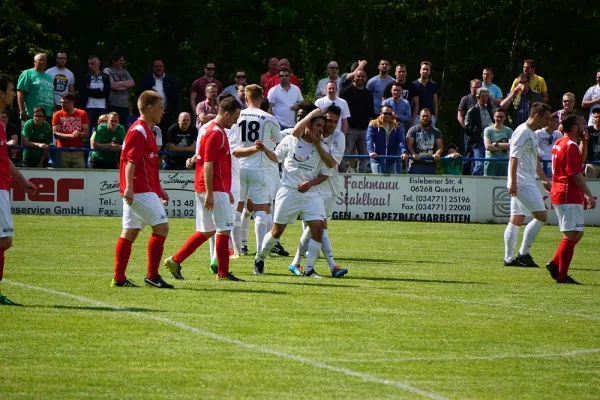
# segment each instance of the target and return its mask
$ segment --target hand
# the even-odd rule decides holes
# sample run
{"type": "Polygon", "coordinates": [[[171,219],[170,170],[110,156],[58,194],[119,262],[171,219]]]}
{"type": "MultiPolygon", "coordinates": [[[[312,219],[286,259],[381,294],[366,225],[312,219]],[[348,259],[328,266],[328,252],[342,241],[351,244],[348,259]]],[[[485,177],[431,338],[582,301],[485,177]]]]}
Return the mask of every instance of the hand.
{"type": "Polygon", "coordinates": [[[168,202],[169,198],[169,196],[167,192],[166,192],[164,188],[161,187],[161,198],[167,202],[168,202]]]}
{"type": "Polygon", "coordinates": [[[213,196],[212,192],[211,194],[206,193],[204,204],[204,208],[209,211],[212,211],[214,207],[214,203],[213,196]]]}
{"type": "Polygon", "coordinates": [[[409,159],[409,155],[406,153],[402,153],[401,156],[401,160],[404,160],[405,161],[409,159]]]}
{"type": "Polygon", "coordinates": [[[511,197],[515,197],[517,193],[517,186],[515,182],[511,182],[508,190],[509,194],[511,197]]]}
{"type": "Polygon", "coordinates": [[[305,181],[298,185],[298,190],[300,193],[304,193],[308,191],[312,186],[310,182],[309,181],[305,181]]]}
{"type": "Polygon", "coordinates": [[[416,160],[416,161],[420,160],[420,156],[418,154],[414,154],[416,155],[413,155],[414,160],[416,160]]]}
{"type": "Polygon", "coordinates": [[[232,204],[233,206],[234,202],[234,198],[232,194],[233,193],[228,193],[229,197],[230,204],[232,204]]]}
{"type": "Polygon", "coordinates": [[[596,206],[596,200],[593,196],[591,197],[586,196],[588,204],[588,209],[594,209],[596,206]]]}
{"type": "Polygon", "coordinates": [[[128,205],[130,205],[133,203],[134,195],[133,189],[129,188],[126,188],[123,194],[123,197],[128,205]]]}
{"type": "MultiPolygon", "coordinates": [[[[29,194],[33,194],[37,192],[39,188],[36,185],[29,181],[25,181],[22,186],[28,193],[29,194]]],[[[41,164],[39,167],[41,168],[41,164]]]]}
{"type": "Polygon", "coordinates": [[[583,143],[587,143],[589,140],[589,136],[590,138],[589,132],[587,128],[588,127],[586,127],[583,132],[581,138],[581,140],[583,143]]]}
{"type": "Polygon", "coordinates": [[[192,167],[195,162],[196,161],[192,158],[188,158],[186,161],[186,168],[189,169],[192,167]]]}
{"type": "Polygon", "coordinates": [[[259,151],[263,151],[265,150],[265,146],[264,145],[260,140],[256,140],[255,142],[255,146],[258,152],[259,151]]]}
{"type": "Polygon", "coordinates": [[[454,153],[450,156],[453,158],[460,158],[461,156],[461,154],[457,152],[454,153]]]}
{"type": "Polygon", "coordinates": [[[21,111],[23,112],[20,112],[20,117],[22,121],[27,121],[29,118],[26,112],[25,111],[21,111]]]}
{"type": "Polygon", "coordinates": [[[309,113],[308,118],[309,116],[309,120],[316,117],[320,117],[324,115],[324,112],[319,108],[317,108],[315,109],[309,113]]]}
{"type": "Polygon", "coordinates": [[[432,155],[434,156],[432,156],[434,160],[438,160],[440,159],[440,155],[436,153],[434,154],[432,155]]]}
{"type": "Polygon", "coordinates": [[[80,137],[81,133],[81,132],[77,130],[72,133],[73,137],[73,138],[77,138],[80,137]]]}
{"type": "Polygon", "coordinates": [[[552,186],[551,182],[547,181],[542,181],[542,184],[545,190],[549,193],[551,192],[551,188],[552,186]]]}
{"type": "Polygon", "coordinates": [[[48,149],[49,146],[47,144],[43,143],[39,143],[38,146],[38,148],[43,149],[48,149]]]}
{"type": "Polygon", "coordinates": [[[357,68],[363,69],[367,66],[368,62],[365,60],[358,60],[358,64],[359,64],[357,68]]]}
{"type": "Polygon", "coordinates": [[[377,158],[378,156],[379,155],[375,152],[373,152],[368,155],[372,158],[377,158]]]}

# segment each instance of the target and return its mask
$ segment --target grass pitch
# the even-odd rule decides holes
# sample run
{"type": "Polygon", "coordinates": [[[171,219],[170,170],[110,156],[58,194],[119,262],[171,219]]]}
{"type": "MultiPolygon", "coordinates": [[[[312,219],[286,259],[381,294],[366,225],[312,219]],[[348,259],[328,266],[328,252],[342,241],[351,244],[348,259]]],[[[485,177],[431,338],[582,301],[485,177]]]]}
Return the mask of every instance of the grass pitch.
{"type": "MultiPolygon", "coordinates": [[[[600,383],[600,303],[599,228],[589,228],[576,250],[570,274],[585,286],[555,285],[546,270],[502,267],[504,225],[473,225],[345,221],[332,221],[330,231],[337,261],[351,271],[345,278],[319,280],[292,276],[286,269],[292,258],[269,257],[264,276],[252,276],[253,256],[232,261],[232,271],[247,283],[217,282],[208,269],[208,249],[204,246],[183,265],[184,281],[176,281],[161,267],[164,278],[177,286],[173,291],[148,288],[110,288],[116,239],[122,223],[116,218],[17,216],[15,246],[8,251],[3,292],[26,307],[1,307],[0,352],[2,356],[0,386],[1,399],[83,399],[313,398],[560,399],[598,399],[600,383]]],[[[556,227],[543,227],[531,253],[541,266],[551,257],[561,237],[556,227]]],[[[135,243],[127,276],[141,285],[145,271],[146,245],[150,230],[146,229],[135,243]]],[[[171,255],[195,229],[193,220],[172,219],[164,256],[171,255]]],[[[301,230],[298,224],[289,226],[283,238],[284,247],[293,252],[301,230]]],[[[316,270],[326,275],[327,265],[320,259],[316,270]]],[[[254,248],[252,230],[250,248],[254,248]]]]}

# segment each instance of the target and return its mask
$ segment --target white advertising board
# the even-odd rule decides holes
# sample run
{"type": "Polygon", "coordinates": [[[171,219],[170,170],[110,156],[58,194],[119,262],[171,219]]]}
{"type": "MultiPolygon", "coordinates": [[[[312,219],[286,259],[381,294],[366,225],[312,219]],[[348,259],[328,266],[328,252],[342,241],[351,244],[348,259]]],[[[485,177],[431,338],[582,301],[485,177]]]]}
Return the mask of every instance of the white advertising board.
{"type": "MultiPolygon", "coordinates": [[[[507,222],[510,210],[510,198],[507,191],[505,178],[433,175],[426,176],[353,174],[339,177],[342,189],[337,197],[333,219],[467,223],[507,222]]],[[[41,188],[37,194],[28,195],[15,182],[11,191],[12,214],[115,216],[121,216],[122,202],[119,192],[117,171],[79,170],[22,169],[23,174],[41,188]]],[[[165,207],[168,217],[195,217],[194,171],[161,171],[160,175],[163,187],[169,192],[170,200],[165,207]]],[[[585,211],[586,225],[600,225],[600,209],[585,211]]],[[[549,223],[556,224],[556,218],[551,206],[549,196],[539,183],[549,215],[549,223]]],[[[600,194],[600,181],[592,180],[588,182],[593,194],[600,194]]]]}

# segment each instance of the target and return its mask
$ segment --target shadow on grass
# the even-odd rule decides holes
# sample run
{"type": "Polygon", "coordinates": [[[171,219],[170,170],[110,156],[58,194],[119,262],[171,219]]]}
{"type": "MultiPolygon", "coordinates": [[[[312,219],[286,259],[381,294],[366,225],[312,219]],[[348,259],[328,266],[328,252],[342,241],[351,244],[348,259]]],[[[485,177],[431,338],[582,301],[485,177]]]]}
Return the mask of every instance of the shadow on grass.
{"type": "Polygon", "coordinates": [[[571,266],[570,270],[586,271],[595,272],[600,272],[600,269],[583,268],[572,268],[571,266]]]}
{"type": "MultiPolygon", "coordinates": [[[[176,291],[183,290],[195,291],[206,292],[225,292],[240,293],[263,294],[282,295],[286,295],[291,294],[283,291],[267,290],[258,290],[239,288],[241,289],[229,288],[217,288],[219,289],[211,288],[182,288],[178,287],[176,291]]],[[[257,281],[252,281],[253,283],[257,281]]]]}
{"type": "MultiPolygon", "coordinates": [[[[301,277],[297,277],[298,282],[274,281],[252,281],[253,283],[268,284],[285,285],[308,286],[326,287],[347,288],[354,288],[358,287],[357,285],[333,284],[325,283],[327,278],[323,279],[317,279],[301,277]]],[[[284,277],[295,278],[290,275],[286,274],[272,274],[265,274],[265,276],[282,276],[284,277]]],[[[339,278],[335,280],[337,281],[343,280],[339,278]]],[[[328,280],[332,280],[336,278],[332,278],[328,280]]]]}
{"type": "Polygon", "coordinates": [[[447,262],[426,260],[413,260],[407,261],[400,259],[380,259],[364,258],[342,257],[337,257],[334,259],[339,260],[353,262],[361,264],[373,263],[396,264],[406,264],[410,265],[417,264],[447,264],[447,262]]]}
{"type": "Polygon", "coordinates": [[[342,279],[349,280],[354,280],[377,281],[390,281],[403,282],[426,283],[432,283],[455,284],[464,284],[485,285],[489,285],[489,283],[481,282],[464,281],[448,280],[416,279],[418,278],[405,278],[383,277],[358,277],[346,276],[342,279]]]}
{"type": "Polygon", "coordinates": [[[74,310],[97,311],[125,312],[165,312],[161,310],[157,310],[141,308],[134,307],[126,308],[100,307],[102,306],[70,306],[54,305],[50,306],[34,305],[25,305],[25,307],[30,308],[44,308],[57,309],[74,310]]]}

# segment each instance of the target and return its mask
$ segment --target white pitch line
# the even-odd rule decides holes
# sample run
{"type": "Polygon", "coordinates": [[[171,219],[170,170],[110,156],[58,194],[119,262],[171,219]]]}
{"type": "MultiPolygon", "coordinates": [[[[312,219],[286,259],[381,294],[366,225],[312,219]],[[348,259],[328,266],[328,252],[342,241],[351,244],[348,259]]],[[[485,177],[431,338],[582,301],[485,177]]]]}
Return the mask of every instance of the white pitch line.
{"type": "Polygon", "coordinates": [[[114,306],[89,298],[55,290],[21,283],[8,280],[4,280],[3,282],[13,285],[73,299],[80,302],[112,309],[116,311],[129,313],[137,316],[154,320],[222,342],[239,346],[248,350],[259,352],[295,361],[315,367],[340,373],[345,375],[359,378],[365,381],[395,387],[416,395],[435,400],[448,400],[446,397],[433,393],[425,391],[401,382],[380,378],[370,375],[361,373],[347,368],[338,367],[310,359],[252,344],[229,338],[176,321],[137,311],[132,311],[127,309],[114,306]]]}
{"type": "Polygon", "coordinates": [[[592,349],[583,349],[570,351],[559,353],[535,354],[505,354],[486,356],[443,357],[415,357],[397,358],[375,359],[350,359],[346,360],[342,359],[330,360],[331,361],[349,363],[376,363],[424,361],[472,361],[476,360],[489,361],[500,359],[528,359],[545,358],[568,357],[600,353],[600,348],[594,348],[592,349]]]}

